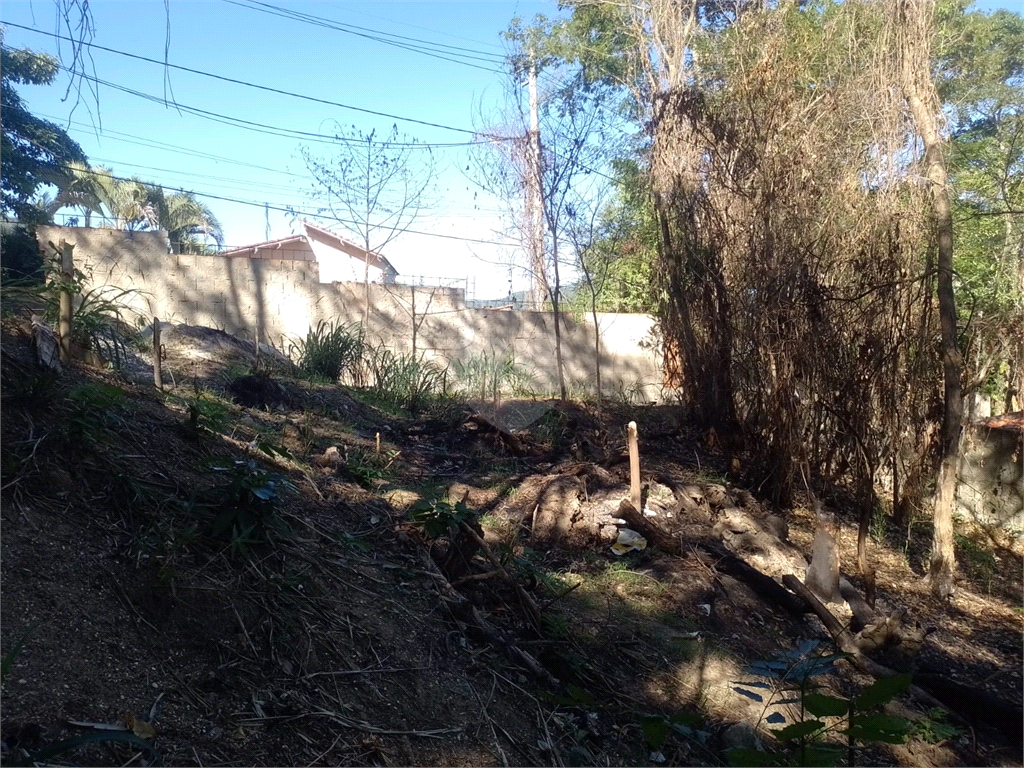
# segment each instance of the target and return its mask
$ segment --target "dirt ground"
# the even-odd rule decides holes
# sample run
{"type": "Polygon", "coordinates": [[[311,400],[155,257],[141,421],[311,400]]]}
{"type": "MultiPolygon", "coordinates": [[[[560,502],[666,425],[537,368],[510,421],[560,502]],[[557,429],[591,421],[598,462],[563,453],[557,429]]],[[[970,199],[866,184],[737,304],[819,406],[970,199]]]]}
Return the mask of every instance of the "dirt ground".
{"type": "MultiPolygon", "coordinates": [[[[785,705],[767,708],[735,691],[748,662],[775,658],[808,639],[831,651],[830,636],[818,619],[774,606],[699,546],[718,541],[768,576],[803,575],[815,529],[808,508],[775,509],[730,479],[730,459],[688,431],[679,409],[669,406],[589,405],[528,400],[499,404],[450,404],[417,417],[388,415],[346,388],[300,381],[282,374],[239,382],[255,364],[255,348],[211,329],[171,329],[165,334],[167,391],[156,392],[144,356],[125,374],[76,367],[54,378],[37,373],[30,344],[11,327],[3,328],[2,498],[0,550],[3,764],[13,764],[61,740],[112,733],[138,738],[83,744],[47,759],[51,764],[118,765],[151,761],[139,738],[167,765],[724,765],[750,725],[770,745],[768,716],[794,713],[785,705]],[[630,495],[624,427],[638,422],[647,516],[683,544],[678,554],[627,544],[620,555],[619,502],[630,495]],[[445,536],[430,536],[418,501],[451,527],[445,536]]],[[[932,628],[914,670],[942,675],[1019,709],[1022,698],[1022,552],[1019,540],[987,541],[964,532],[959,589],[948,605],[932,601],[922,577],[930,531],[923,520],[908,532],[878,529],[869,549],[878,572],[878,611],[898,611],[932,628]]],[[[870,745],[857,758],[864,765],[1022,765],[1021,740],[989,723],[946,715],[906,695],[888,709],[915,724],[906,744],[870,745]]],[[[843,573],[854,573],[857,510],[836,503],[843,573]]],[[[871,680],[841,661],[826,685],[845,697],[871,680]]],[[[829,606],[842,622],[851,619],[846,604],[829,606]]],[[[278,362],[262,350],[261,366],[278,362]]]]}

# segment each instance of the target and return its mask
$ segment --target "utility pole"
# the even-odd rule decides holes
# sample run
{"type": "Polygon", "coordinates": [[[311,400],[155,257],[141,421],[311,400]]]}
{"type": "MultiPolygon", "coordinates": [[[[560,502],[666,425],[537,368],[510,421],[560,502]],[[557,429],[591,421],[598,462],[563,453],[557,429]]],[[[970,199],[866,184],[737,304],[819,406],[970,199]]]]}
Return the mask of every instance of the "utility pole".
{"type": "Polygon", "coordinates": [[[537,69],[536,60],[531,50],[528,82],[530,105],[530,128],[528,136],[528,148],[527,211],[530,260],[533,276],[531,293],[534,309],[540,309],[547,297],[547,288],[545,270],[543,204],[541,162],[541,151],[537,86],[537,69]]]}

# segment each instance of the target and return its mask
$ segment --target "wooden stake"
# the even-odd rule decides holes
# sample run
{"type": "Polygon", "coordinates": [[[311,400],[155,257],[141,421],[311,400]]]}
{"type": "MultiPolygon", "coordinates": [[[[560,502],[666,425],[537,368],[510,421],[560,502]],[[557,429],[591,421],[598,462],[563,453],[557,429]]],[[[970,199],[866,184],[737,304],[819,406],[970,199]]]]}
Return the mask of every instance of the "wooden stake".
{"type": "MultiPolygon", "coordinates": [[[[71,341],[73,310],[73,297],[71,291],[66,287],[60,291],[59,302],[59,317],[60,359],[63,364],[71,364],[71,341]]],[[[60,243],[61,265],[61,279],[65,286],[70,286],[74,273],[73,250],[74,246],[61,239],[60,243]]]]}
{"type": "Polygon", "coordinates": [[[638,435],[636,421],[630,421],[627,427],[628,439],[627,438],[630,464],[630,498],[633,505],[638,511],[642,511],[641,498],[640,473],[640,468],[638,446],[638,435]]]}
{"type": "Polygon", "coordinates": [[[153,360],[154,384],[158,389],[162,390],[162,371],[161,348],[160,323],[158,318],[154,316],[153,321],[153,360]]]}

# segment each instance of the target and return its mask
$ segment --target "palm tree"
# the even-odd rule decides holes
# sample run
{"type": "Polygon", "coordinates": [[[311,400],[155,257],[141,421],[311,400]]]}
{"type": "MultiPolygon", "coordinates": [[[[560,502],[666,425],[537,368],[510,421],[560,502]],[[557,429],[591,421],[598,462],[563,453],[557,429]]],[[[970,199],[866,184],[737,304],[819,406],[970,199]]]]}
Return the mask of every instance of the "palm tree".
{"type": "Polygon", "coordinates": [[[167,230],[173,253],[201,253],[209,249],[208,241],[212,239],[218,247],[223,245],[223,230],[217,218],[206,204],[197,199],[195,193],[184,191],[168,194],[158,185],[146,183],[137,178],[127,179],[116,178],[110,170],[101,166],[92,168],[84,164],[76,164],[68,175],[68,181],[53,199],[45,201],[45,207],[50,216],[62,207],[82,208],[85,212],[85,226],[90,226],[92,213],[109,216],[115,228],[130,231],[161,228],[167,230]]]}
{"type": "Polygon", "coordinates": [[[116,179],[105,168],[102,174],[97,174],[100,190],[100,197],[114,222],[114,228],[134,231],[155,228],[159,225],[158,207],[151,187],[136,177],[129,179],[116,179]]]}
{"type": "Polygon", "coordinates": [[[165,195],[162,189],[157,188],[159,192],[158,216],[161,228],[167,229],[173,253],[202,253],[209,250],[208,242],[211,238],[218,247],[222,246],[224,240],[222,227],[210,208],[196,197],[194,193],[185,191],[165,195]]]}
{"type": "Polygon", "coordinates": [[[73,161],[67,164],[67,172],[62,184],[58,185],[58,192],[51,198],[44,195],[41,200],[47,213],[51,218],[59,210],[66,207],[82,209],[86,228],[91,226],[92,213],[103,214],[97,172],[109,173],[104,168],[93,169],[85,162],[73,161]]]}

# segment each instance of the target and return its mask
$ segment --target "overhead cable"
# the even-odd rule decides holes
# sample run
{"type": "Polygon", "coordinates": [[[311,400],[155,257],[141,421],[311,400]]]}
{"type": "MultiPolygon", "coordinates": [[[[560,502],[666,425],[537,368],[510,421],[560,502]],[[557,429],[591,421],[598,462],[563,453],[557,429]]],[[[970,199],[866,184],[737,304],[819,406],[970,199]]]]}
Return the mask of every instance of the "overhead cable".
{"type": "MultiPolygon", "coordinates": [[[[473,135],[478,135],[478,131],[377,111],[298,93],[283,90],[213,73],[173,64],[92,43],[85,43],[89,47],[134,59],[250,88],[362,113],[420,125],[473,135]]],[[[60,40],[71,41],[69,37],[10,22],[3,22],[8,26],[36,33],[60,40]]]]}

